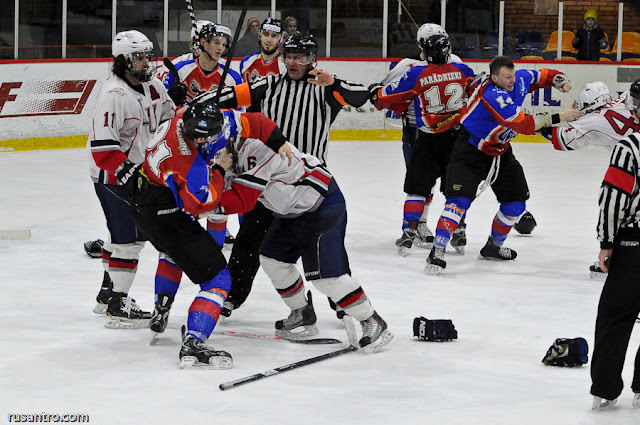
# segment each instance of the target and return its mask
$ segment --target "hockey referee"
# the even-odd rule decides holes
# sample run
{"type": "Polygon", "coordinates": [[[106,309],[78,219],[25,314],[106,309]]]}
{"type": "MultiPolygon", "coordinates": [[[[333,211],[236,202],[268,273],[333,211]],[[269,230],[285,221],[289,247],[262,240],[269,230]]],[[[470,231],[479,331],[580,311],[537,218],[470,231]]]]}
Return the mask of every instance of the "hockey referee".
{"type": "MultiPolygon", "coordinates": [[[[283,47],[283,55],[287,73],[268,75],[240,85],[227,87],[222,90],[219,102],[221,107],[234,108],[252,105],[259,106],[264,115],[276,122],[289,142],[302,152],[316,156],[325,166],[327,161],[327,148],[330,126],[343,106],[350,105],[357,107],[364,105],[370,98],[369,90],[362,85],[336,78],[326,71],[316,68],[318,48],[318,44],[312,35],[297,32],[287,39],[283,47]]],[[[254,209],[243,216],[229,262],[233,284],[222,314],[229,316],[233,308],[237,308],[246,300],[259,267],[258,252],[265,234],[273,219],[272,213],[259,202],[254,209]]],[[[216,96],[212,93],[204,96],[216,96]]]]}
{"type": "MultiPolygon", "coordinates": [[[[593,404],[593,410],[602,410],[614,405],[623,388],[622,371],[634,323],[640,312],[640,132],[636,132],[620,140],[615,146],[611,155],[610,164],[601,187],[599,199],[600,211],[597,230],[601,248],[599,255],[599,265],[608,275],[603,288],[599,303],[595,331],[595,344],[591,368],[593,404]]],[[[640,119],[640,79],[633,83],[625,100],[628,109],[633,111],[634,121],[640,119]]],[[[635,358],[635,367],[631,388],[634,393],[633,406],[640,409],[640,347],[635,358]]]]}

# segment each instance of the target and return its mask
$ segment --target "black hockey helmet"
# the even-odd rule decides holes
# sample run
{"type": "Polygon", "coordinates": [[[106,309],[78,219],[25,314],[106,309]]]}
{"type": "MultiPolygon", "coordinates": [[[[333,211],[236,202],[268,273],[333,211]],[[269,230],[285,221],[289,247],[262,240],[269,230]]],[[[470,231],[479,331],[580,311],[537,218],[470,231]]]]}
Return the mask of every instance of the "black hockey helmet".
{"type": "Polygon", "coordinates": [[[627,96],[626,102],[627,109],[634,111],[640,109],[640,79],[637,79],[631,86],[629,90],[629,96],[627,96]]]}
{"type": "Polygon", "coordinates": [[[193,140],[200,137],[211,138],[221,132],[224,124],[224,116],[216,104],[212,101],[206,101],[202,102],[192,102],[183,116],[183,133],[186,138],[193,140]]]}
{"type": "Polygon", "coordinates": [[[313,63],[317,56],[319,47],[315,39],[311,34],[307,34],[296,32],[286,40],[283,46],[283,54],[286,58],[286,53],[306,53],[308,57],[308,64],[313,63]]]}
{"type": "Polygon", "coordinates": [[[282,34],[282,22],[278,19],[273,18],[271,17],[267,17],[262,23],[260,27],[260,31],[266,30],[275,32],[281,34],[282,34]]]}
{"type": "Polygon", "coordinates": [[[451,50],[451,44],[448,35],[444,34],[436,34],[420,40],[419,45],[424,54],[425,60],[430,63],[441,64],[447,63],[449,59],[451,50]]]}

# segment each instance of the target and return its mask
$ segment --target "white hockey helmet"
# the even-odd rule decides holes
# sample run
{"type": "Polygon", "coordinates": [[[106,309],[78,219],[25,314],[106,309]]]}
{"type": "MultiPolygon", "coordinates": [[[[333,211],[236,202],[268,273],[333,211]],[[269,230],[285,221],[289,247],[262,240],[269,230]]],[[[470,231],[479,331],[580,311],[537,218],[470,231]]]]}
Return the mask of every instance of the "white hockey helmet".
{"type": "Polygon", "coordinates": [[[576,102],[577,109],[578,109],[586,113],[594,111],[602,107],[613,100],[612,99],[610,91],[606,84],[601,81],[597,81],[593,82],[590,82],[584,85],[584,86],[578,95],[576,102]]]}
{"type": "Polygon", "coordinates": [[[134,69],[133,62],[134,54],[150,57],[153,51],[153,44],[146,35],[136,30],[127,30],[116,34],[112,43],[112,55],[115,59],[122,54],[127,62],[127,68],[132,75],[140,81],[149,81],[152,75],[148,65],[142,69],[138,70],[134,69]]]}
{"type": "Polygon", "coordinates": [[[426,23],[419,28],[417,34],[417,42],[424,55],[424,59],[431,63],[448,63],[452,50],[448,34],[440,25],[432,23],[426,23]]]}
{"type": "Polygon", "coordinates": [[[444,35],[448,37],[447,32],[440,25],[432,23],[425,23],[418,29],[417,34],[417,41],[419,45],[422,40],[425,40],[434,35],[444,35]]]}

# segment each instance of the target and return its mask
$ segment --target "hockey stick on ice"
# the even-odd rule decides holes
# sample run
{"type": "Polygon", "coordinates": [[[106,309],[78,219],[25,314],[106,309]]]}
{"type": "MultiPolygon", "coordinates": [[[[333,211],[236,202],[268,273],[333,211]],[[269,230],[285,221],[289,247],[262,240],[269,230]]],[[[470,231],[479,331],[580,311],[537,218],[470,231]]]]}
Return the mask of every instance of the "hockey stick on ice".
{"type": "Polygon", "coordinates": [[[31,237],[31,233],[29,229],[2,229],[0,232],[0,240],[29,240],[31,237]]]}
{"type": "Polygon", "coordinates": [[[345,354],[349,353],[358,349],[357,347],[351,345],[348,347],[319,356],[310,358],[262,372],[232,381],[226,382],[219,385],[220,390],[225,390],[229,389],[275,375],[284,372],[295,369],[345,354]]]}
{"type": "Polygon", "coordinates": [[[252,339],[286,342],[308,345],[335,344],[339,344],[343,342],[339,340],[331,338],[317,338],[302,340],[296,340],[288,339],[270,335],[248,333],[244,332],[228,331],[214,331],[214,334],[230,336],[241,337],[252,339]]]}

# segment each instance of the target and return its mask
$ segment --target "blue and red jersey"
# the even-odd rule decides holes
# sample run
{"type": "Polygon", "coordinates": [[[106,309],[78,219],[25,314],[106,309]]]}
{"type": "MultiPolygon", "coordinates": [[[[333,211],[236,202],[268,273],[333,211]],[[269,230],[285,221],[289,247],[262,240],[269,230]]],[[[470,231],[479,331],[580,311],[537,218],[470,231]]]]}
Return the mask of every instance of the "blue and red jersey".
{"type": "Polygon", "coordinates": [[[403,113],[412,102],[416,112],[416,127],[422,131],[429,133],[440,133],[451,129],[458,125],[463,111],[465,96],[465,87],[475,76],[474,72],[466,65],[461,63],[450,63],[446,64],[433,64],[413,66],[405,72],[401,79],[382,88],[378,91],[375,103],[376,108],[382,109],[390,106],[395,113],[403,113]]]}
{"type": "MultiPolygon", "coordinates": [[[[210,90],[214,87],[218,87],[223,73],[225,65],[218,63],[215,69],[210,72],[205,71],[200,65],[199,59],[195,58],[182,61],[175,64],[180,81],[176,81],[173,75],[169,72],[165,77],[163,83],[167,89],[178,84],[180,82],[184,83],[187,87],[187,101],[192,101],[194,97],[202,93],[210,90]]],[[[230,68],[225,80],[225,86],[237,85],[242,83],[242,79],[238,73],[230,68]]]]}
{"type": "Polygon", "coordinates": [[[228,139],[237,137],[254,138],[267,143],[277,125],[260,113],[243,113],[233,110],[222,110],[225,122],[224,126],[217,138],[210,142],[202,144],[197,144],[183,137],[182,130],[182,114],[162,124],[153,140],[148,145],[142,171],[152,184],[169,187],[173,193],[177,206],[192,216],[196,216],[214,209],[219,204],[225,184],[223,175],[217,167],[211,167],[216,152],[225,146],[228,139]]]}
{"type": "Polygon", "coordinates": [[[520,108],[525,100],[527,94],[536,90],[553,86],[553,78],[561,72],[548,69],[541,69],[540,71],[530,70],[517,70],[515,74],[515,82],[514,87],[510,92],[496,86],[490,78],[486,79],[479,89],[469,99],[467,111],[463,117],[461,122],[470,134],[469,142],[480,150],[492,156],[499,156],[508,149],[510,141],[519,133],[530,135],[535,134],[535,125],[533,116],[525,114],[520,108]]]}

